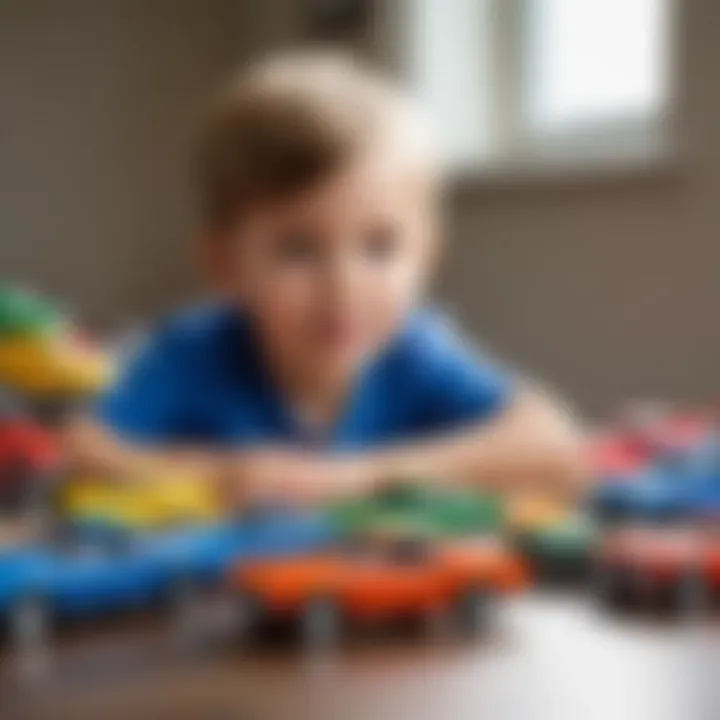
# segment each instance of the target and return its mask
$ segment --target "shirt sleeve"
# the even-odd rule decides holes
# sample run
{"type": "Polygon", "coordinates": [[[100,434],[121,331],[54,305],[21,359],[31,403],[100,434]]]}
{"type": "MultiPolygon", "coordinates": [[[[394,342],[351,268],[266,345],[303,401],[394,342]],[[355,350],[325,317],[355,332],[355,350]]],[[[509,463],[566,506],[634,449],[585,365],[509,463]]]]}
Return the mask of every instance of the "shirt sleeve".
{"type": "Polygon", "coordinates": [[[412,391],[416,399],[418,430],[438,431],[476,422],[488,421],[502,412],[514,395],[516,384],[514,374],[458,334],[456,330],[439,316],[432,315],[417,322],[406,342],[406,364],[414,379],[412,391]]]}
{"type": "Polygon", "coordinates": [[[182,376],[180,358],[166,334],[160,333],[140,346],[124,366],[117,381],[97,401],[94,408],[94,416],[103,425],[125,439],[142,442],[166,442],[179,439],[184,412],[181,402],[187,393],[187,380],[182,376]]]}

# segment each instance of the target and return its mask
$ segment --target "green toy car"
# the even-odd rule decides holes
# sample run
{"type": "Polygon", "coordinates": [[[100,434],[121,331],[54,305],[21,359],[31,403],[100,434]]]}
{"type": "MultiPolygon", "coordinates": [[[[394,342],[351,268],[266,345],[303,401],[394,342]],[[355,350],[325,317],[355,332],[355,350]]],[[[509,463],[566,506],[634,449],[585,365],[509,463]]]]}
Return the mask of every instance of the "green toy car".
{"type": "Polygon", "coordinates": [[[563,521],[517,534],[514,539],[514,544],[531,565],[534,575],[541,580],[552,582],[577,581],[587,577],[591,568],[594,550],[598,536],[598,530],[592,520],[582,515],[571,515],[563,521]]]}
{"type": "Polygon", "coordinates": [[[0,338],[41,334],[54,332],[66,322],[65,316],[58,308],[41,296],[31,291],[22,289],[10,284],[0,282],[0,338]]]}
{"type": "Polygon", "coordinates": [[[504,514],[502,500],[488,493],[452,488],[437,488],[419,484],[408,484],[402,483],[387,487],[370,497],[341,503],[330,510],[330,516],[344,532],[349,534],[406,533],[434,537],[441,537],[502,532],[504,524],[504,514]]]}

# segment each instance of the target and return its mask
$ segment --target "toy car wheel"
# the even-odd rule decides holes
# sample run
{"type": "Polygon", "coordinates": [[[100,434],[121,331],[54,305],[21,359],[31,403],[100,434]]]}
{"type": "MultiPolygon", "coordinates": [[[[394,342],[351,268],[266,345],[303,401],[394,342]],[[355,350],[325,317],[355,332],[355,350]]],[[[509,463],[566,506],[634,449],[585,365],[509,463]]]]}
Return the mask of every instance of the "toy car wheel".
{"type": "Polygon", "coordinates": [[[464,637],[474,638],[486,630],[489,623],[492,598],[487,590],[478,586],[474,586],[463,591],[456,602],[454,612],[457,630],[464,637]]]}
{"type": "Polygon", "coordinates": [[[632,574],[631,583],[631,592],[630,601],[636,607],[642,609],[646,609],[654,607],[658,600],[658,595],[660,588],[655,578],[648,568],[639,565],[632,574]]]}
{"type": "Polygon", "coordinates": [[[309,601],[304,608],[300,618],[300,632],[303,645],[310,649],[321,649],[331,647],[337,644],[342,633],[343,625],[343,619],[341,609],[337,601],[328,596],[317,596],[309,601]]]}
{"type": "Polygon", "coordinates": [[[609,599],[613,594],[613,574],[610,567],[606,563],[600,562],[595,562],[592,569],[590,585],[592,596],[600,605],[605,605],[609,604],[609,599]]]}
{"type": "Polygon", "coordinates": [[[617,567],[610,563],[597,561],[592,568],[591,577],[591,591],[594,599],[602,608],[616,607],[632,595],[629,574],[626,569],[617,567]]]}
{"type": "Polygon", "coordinates": [[[704,615],[708,607],[710,600],[710,589],[701,569],[687,570],[678,578],[677,595],[677,600],[678,610],[683,616],[691,619],[695,617],[699,617],[704,615]]]}
{"type": "Polygon", "coordinates": [[[242,644],[249,644],[256,638],[262,624],[264,615],[262,601],[252,592],[245,590],[241,590],[237,595],[235,603],[234,621],[235,625],[235,632],[238,642],[242,644]]]}
{"type": "Polygon", "coordinates": [[[12,647],[19,656],[25,656],[41,652],[46,645],[50,631],[51,617],[50,609],[47,603],[41,596],[32,595],[18,601],[9,614],[8,621],[9,639],[12,647]]]}
{"type": "Polygon", "coordinates": [[[201,592],[198,584],[192,577],[180,577],[175,580],[170,589],[168,599],[170,607],[172,628],[172,636],[181,643],[193,643],[197,638],[200,621],[201,605],[200,600],[201,592]]]}

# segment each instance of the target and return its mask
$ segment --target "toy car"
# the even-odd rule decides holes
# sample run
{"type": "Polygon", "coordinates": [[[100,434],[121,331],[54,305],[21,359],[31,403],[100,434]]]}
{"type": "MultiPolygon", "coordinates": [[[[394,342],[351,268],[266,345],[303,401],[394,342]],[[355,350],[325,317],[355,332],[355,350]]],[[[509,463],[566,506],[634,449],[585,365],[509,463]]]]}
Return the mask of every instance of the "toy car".
{"type": "Polygon", "coordinates": [[[74,330],[67,317],[45,299],[34,293],[7,285],[0,287],[0,383],[34,397],[53,398],[82,395],[96,391],[107,382],[112,372],[108,357],[74,330]]]}
{"type": "Polygon", "coordinates": [[[632,479],[650,464],[665,454],[687,451],[702,440],[707,434],[711,426],[709,413],[703,412],[670,413],[654,411],[656,412],[628,412],[620,420],[616,429],[594,436],[589,445],[590,466],[599,479],[632,479]]]}
{"type": "Polygon", "coordinates": [[[617,476],[630,477],[632,473],[638,471],[646,465],[651,456],[650,449],[644,441],[640,442],[634,437],[608,435],[595,438],[591,443],[589,449],[589,464],[595,476],[599,478],[613,477],[617,476]]]}
{"type": "Polygon", "coordinates": [[[0,383],[33,397],[52,398],[79,396],[96,392],[106,385],[112,374],[111,364],[106,356],[97,348],[69,333],[58,332],[0,338],[0,383]]]}
{"type": "Polygon", "coordinates": [[[34,335],[53,332],[67,321],[61,311],[41,296],[37,294],[19,287],[3,283],[0,287],[0,338],[34,335]]]}
{"type": "Polygon", "coordinates": [[[145,607],[154,602],[165,600],[174,601],[189,589],[212,586],[224,578],[232,562],[310,551],[326,546],[335,537],[328,523],[317,517],[277,511],[258,514],[232,523],[156,534],[144,535],[113,530],[104,535],[69,532],[53,542],[40,541],[13,545],[0,550],[0,619],[4,620],[13,642],[19,646],[36,643],[38,634],[44,635],[52,619],[81,619],[109,612],[145,607]]]}
{"type": "Polygon", "coordinates": [[[645,607],[663,598],[673,600],[680,610],[693,614],[702,612],[720,591],[720,533],[717,527],[711,529],[696,526],[675,528],[641,527],[629,527],[608,534],[600,546],[596,562],[596,577],[595,588],[600,601],[610,605],[625,602],[645,607]]]}
{"type": "Polygon", "coordinates": [[[515,546],[528,561],[534,577],[548,581],[573,581],[585,578],[591,569],[594,550],[597,539],[597,529],[591,519],[579,514],[571,514],[559,522],[529,530],[515,535],[515,546]]]}
{"type": "Polygon", "coordinates": [[[594,510],[600,519],[613,521],[632,519],[670,520],[686,519],[705,514],[708,508],[720,504],[720,444],[714,436],[710,436],[703,442],[688,450],[667,453],[647,469],[635,482],[629,483],[622,480],[608,481],[598,486],[591,501],[594,510]]]}
{"type": "Polygon", "coordinates": [[[16,509],[32,496],[38,482],[44,482],[58,466],[59,454],[56,438],[47,430],[19,412],[7,396],[3,394],[0,398],[0,510],[11,510],[16,509]]]}
{"type": "Polygon", "coordinates": [[[77,522],[89,525],[103,525],[142,529],[160,528],[172,525],[207,523],[218,520],[222,514],[219,499],[205,478],[174,475],[170,476],[155,476],[123,482],[91,477],[70,479],[60,497],[60,511],[77,522]]]}
{"type": "Polygon", "coordinates": [[[511,534],[520,535],[537,531],[545,528],[564,523],[570,516],[569,506],[550,496],[523,494],[510,499],[506,511],[506,525],[511,534]]]}
{"type": "Polygon", "coordinates": [[[589,571],[591,554],[596,538],[595,522],[574,508],[551,497],[534,495],[522,495],[509,500],[507,512],[507,533],[512,540],[513,544],[528,562],[533,572],[533,576],[546,581],[572,581],[582,579],[589,571]]]}
{"type": "Polygon", "coordinates": [[[364,623],[400,618],[433,616],[439,612],[454,611],[454,617],[464,632],[473,634],[482,629],[487,618],[488,602],[493,596],[522,590],[528,581],[524,564],[513,554],[496,542],[487,540],[441,541],[436,544],[411,538],[394,539],[383,546],[371,543],[302,557],[239,564],[230,572],[229,585],[236,595],[241,636],[247,639],[268,620],[289,619],[298,621],[303,641],[311,646],[329,645],[339,640],[345,621],[364,623]]]}
{"type": "Polygon", "coordinates": [[[441,488],[409,483],[398,483],[387,487],[368,498],[342,503],[331,509],[330,516],[342,530],[349,534],[360,534],[377,530],[402,530],[426,535],[449,536],[497,532],[502,528],[504,521],[504,508],[500,499],[492,494],[455,488],[441,488]]]}

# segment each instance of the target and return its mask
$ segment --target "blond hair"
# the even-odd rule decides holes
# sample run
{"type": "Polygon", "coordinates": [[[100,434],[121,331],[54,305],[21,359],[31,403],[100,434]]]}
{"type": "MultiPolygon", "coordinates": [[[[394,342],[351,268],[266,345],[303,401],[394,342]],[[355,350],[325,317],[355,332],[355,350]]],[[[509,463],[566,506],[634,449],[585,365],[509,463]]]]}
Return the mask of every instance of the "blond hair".
{"type": "Polygon", "coordinates": [[[340,169],[361,151],[374,143],[384,142],[395,150],[403,147],[417,158],[428,160],[431,154],[427,134],[409,98],[389,80],[345,55],[306,53],[271,59],[254,65],[226,86],[213,104],[202,129],[198,145],[196,175],[205,224],[216,227],[229,223],[249,204],[285,199],[321,181],[340,169]]]}

